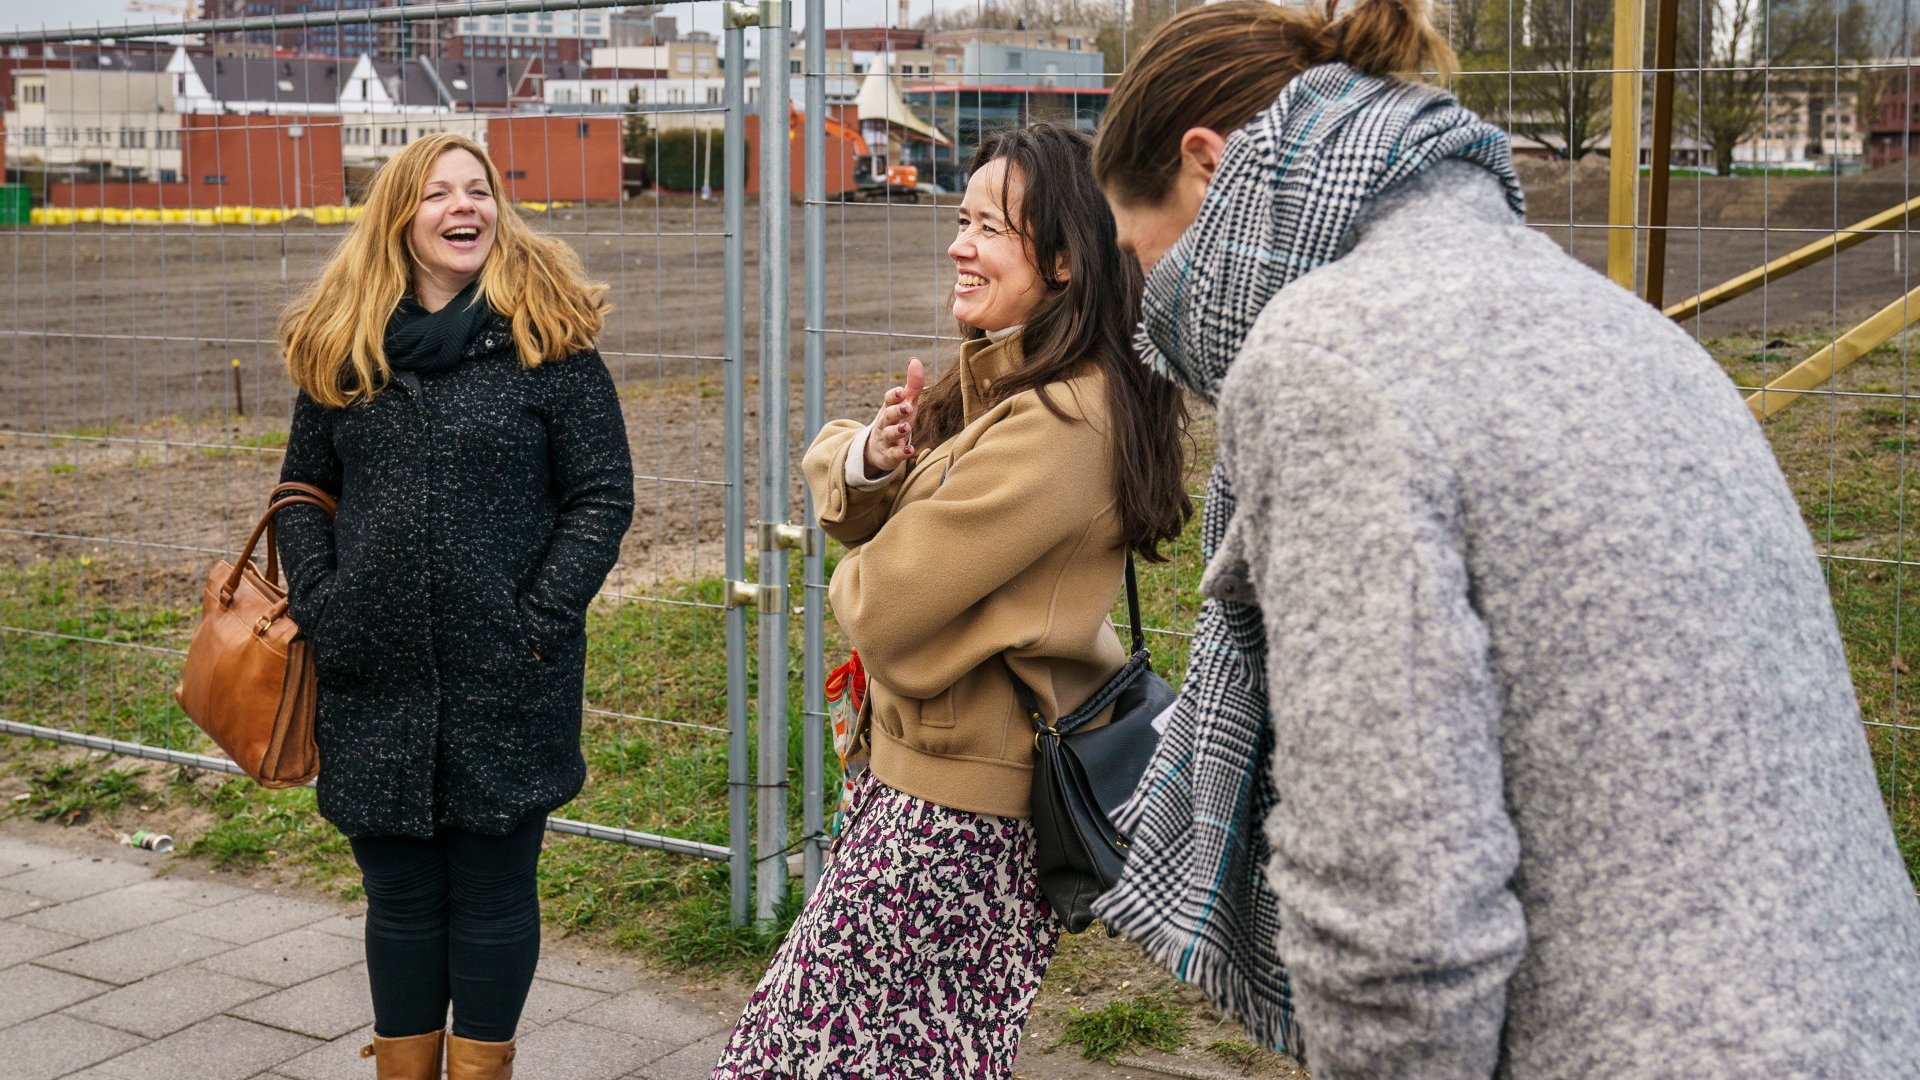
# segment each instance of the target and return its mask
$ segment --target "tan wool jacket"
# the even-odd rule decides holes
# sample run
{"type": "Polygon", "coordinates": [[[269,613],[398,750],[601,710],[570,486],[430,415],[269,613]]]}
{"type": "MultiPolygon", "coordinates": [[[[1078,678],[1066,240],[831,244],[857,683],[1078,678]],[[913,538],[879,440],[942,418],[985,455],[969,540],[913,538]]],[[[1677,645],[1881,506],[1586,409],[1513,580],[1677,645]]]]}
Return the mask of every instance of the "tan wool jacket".
{"type": "Polygon", "coordinates": [[[805,455],[804,470],[824,531],[849,547],[829,585],[833,613],[869,671],[871,724],[866,736],[876,777],[895,789],[946,807],[982,814],[1022,817],[1029,815],[1034,736],[998,656],[1003,653],[1052,718],[1088,699],[1126,660],[1109,615],[1123,584],[1124,554],[1113,488],[1113,450],[1104,376],[1095,369],[1046,388],[1059,417],[1031,390],[988,406],[989,386],[1024,362],[1018,333],[1000,342],[968,341],[960,358],[965,423],[959,434],[921,453],[882,488],[862,492],[846,484],[847,456],[865,424],[839,420],[824,428],[805,455]]]}

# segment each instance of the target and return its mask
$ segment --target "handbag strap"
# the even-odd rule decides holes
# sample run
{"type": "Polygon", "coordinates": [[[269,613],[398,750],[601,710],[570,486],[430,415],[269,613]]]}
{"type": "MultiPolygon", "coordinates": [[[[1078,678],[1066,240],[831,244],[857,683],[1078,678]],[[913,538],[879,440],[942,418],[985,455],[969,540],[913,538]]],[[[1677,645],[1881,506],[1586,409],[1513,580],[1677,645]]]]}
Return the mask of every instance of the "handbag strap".
{"type": "MultiPolygon", "coordinates": [[[[331,517],[335,514],[337,505],[335,497],[318,486],[301,482],[282,482],[269,493],[267,517],[277,520],[277,511],[291,505],[315,505],[331,517]]],[[[268,566],[266,576],[269,581],[279,581],[278,559],[274,525],[271,521],[265,534],[268,538],[268,566]]]]}
{"type": "Polygon", "coordinates": [[[1047,721],[1031,689],[1014,671],[1004,652],[997,654],[1014,688],[1019,702],[1038,735],[1062,736],[1068,734],[1105,709],[1151,662],[1145,646],[1134,559],[1130,550],[1126,558],[1125,581],[1133,649],[1128,661],[1095,695],[1057,723],[1047,721]]]}
{"type": "Polygon", "coordinates": [[[261,538],[267,538],[268,562],[265,577],[270,582],[279,582],[279,572],[275,534],[275,516],[279,510],[295,505],[312,505],[332,516],[338,503],[333,496],[314,485],[290,482],[277,485],[269,495],[267,507],[249,535],[221,592],[222,602],[230,602],[261,538]]]}
{"type": "Polygon", "coordinates": [[[1129,551],[1126,559],[1125,576],[1125,588],[1128,604],[1128,611],[1133,653],[1138,654],[1145,649],[1144,635],[1133,553],[1129,551]]]}

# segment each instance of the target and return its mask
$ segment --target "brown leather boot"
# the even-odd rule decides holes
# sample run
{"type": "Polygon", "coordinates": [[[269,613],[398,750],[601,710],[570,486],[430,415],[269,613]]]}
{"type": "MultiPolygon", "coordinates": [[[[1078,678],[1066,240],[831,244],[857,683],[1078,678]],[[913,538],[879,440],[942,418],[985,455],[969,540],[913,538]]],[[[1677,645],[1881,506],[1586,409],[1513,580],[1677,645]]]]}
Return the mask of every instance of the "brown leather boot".
{"type": "Polygon", "coordinates": [[[450,1035],[447,1044],[447,1080],[511,1080],[513,1070],[512,1063],[516,1053],[514,1041],[486,1042],[450,1035]]]}
{"type": "Polygon", "coordinates": [[[440,1080],[445,1032],[434,1032],[410,1037],[386,1038],[375,1035],[371,1044],[363,1047],[359,1053],[362,1058],[375,1058],[377,1080],[440,1080]]]}

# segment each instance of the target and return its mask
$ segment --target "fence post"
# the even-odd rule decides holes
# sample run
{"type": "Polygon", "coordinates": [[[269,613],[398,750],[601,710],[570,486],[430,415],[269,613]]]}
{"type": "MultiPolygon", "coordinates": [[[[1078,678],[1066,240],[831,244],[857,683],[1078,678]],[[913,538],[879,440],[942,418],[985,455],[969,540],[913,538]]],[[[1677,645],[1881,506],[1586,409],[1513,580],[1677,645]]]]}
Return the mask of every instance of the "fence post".
{"type": "Polygon", "coordinates": [[[745,28],[757,22],[757,10],[746,4],[729,3],[726,13],[723,158],[724,276],[724,367],[725,571],[728,587],[725,627],[727,666],[730,918],[733,925],[744,925],[748,919],[751,854],[749,827],[750,807],[749,745],[746,652],[746,607],[754,595],[745,582],[744,447],[744,320],[745,83],[744,60],[745,28]]]}
{"type": "Polygon", "coordinates": [[[762,0],[759,8],[760,46],[760,273],[762,302],[760,388],[760,466],[758,542],[759,679],[756,919],[771,923],[777,903],[785,896],[788,871],[785,863],[788,707],[788,548],[800,546],[798,532],[788,521],[788,382],[790,127],[788,0],[762,0]]]}
{"type": "Polygon", "coordinates": [[[1609,185],[1608,278],[1629,291],[1635,291],[1638,208],[1638,182],[1641,112],[1640,68],[1643,62],[1643,24],[1640,0],[1614,0],[1613,70],[1611,89],[1609,185]]]}
{"type": "MultiPolygon", "coordinates": [[[[804,157],[805,179],[804,237],[805,327],[803,437],[808,446],[824,424],[825,272],[825,186],[824,135],[825,103],[824,40],[825,0],[806,0],[804,157]]],[[[822,812],[824,797],[825,725],[824,672],[825,548],[810,490],[806,494],[804,526],[809,530],[811,543],[804,556],[803,713],[803,810],[805,890],[810,896],[818,881],[823,863],[822,812]]]]}

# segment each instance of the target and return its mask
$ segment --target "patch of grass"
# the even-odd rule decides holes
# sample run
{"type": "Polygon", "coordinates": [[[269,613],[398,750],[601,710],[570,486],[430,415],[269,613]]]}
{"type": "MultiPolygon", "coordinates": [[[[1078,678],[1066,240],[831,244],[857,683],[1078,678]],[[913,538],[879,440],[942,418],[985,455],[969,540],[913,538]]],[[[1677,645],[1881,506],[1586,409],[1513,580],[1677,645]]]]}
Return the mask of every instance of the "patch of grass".
{"type": "Polygon", "coordinates": [[[1119,1055],[1140,1047],[1148,1047],[1172,1053],[1182,1049],[1190,1028],[1184,1007],[1165,994],[1150,994],[1111,1002],[1098,1010],[1073,1009],[1067,1020],[1058,1045],[1078,1045],[1085,1059],[1114,1063],[1119,1055]]]}
{"type": "Polygon", "coordinates": [[[215,823],[188,845],[188,853],[223,868],[287,864],[300,868],[303,876],[341,892],[342,884],[356,877],[346,839],[319,816],[312,788],[267,790],[239,777],[218,782],[210,790],[188,782],[185,787],[214,812],[215,823]]]}
{"type": "Polygon", "coordinates": [[[255,450],[284,448],[287,441],[287,431],[283,429],[270,429],[263,432],[251,435],[232,437],[225,445],[202,447],[200,452],[205,455],[216,457],[230,457],[248,453],[255,450]]]}
{"type": "MultiPolygon", "coordinates": [[[[1864,718],[1870,722],[1865,734],[1880,773],[1881,785],[1910,874],[1920,883],[1920,738],[1886,725],[1920,725],[1920,704],[1912,685],[1912,665],[1920,664],[1920,572],[1901,564],[1920,558],[1920,548],[1909,540],[1920,472],[1911,467],[1908,451],[1920,450],[1920,427],[1903,431],[1909,417],[1920,420],[1920,398],[1846,397],[1804,400],[1772,416],[1763,427],[1817,544],[1847,542],[1849,559],[1825,562],[1830,592],[1864,718]]],[[[1891,395],[1911,383],[1901,354],[1915,343],[1897,338],[1836,374],[1831,389],[1891,395]]],[[[1706,347],[1738,382],[1753,350],[1785,346],[1805,351],[1827,343],[1824,335],[1790,335],[1763,343],[1753,338],[1708,339],[1706,347]]]]}
{"type": "Polygon", "coordinates": [[[1229,1064],[1242,1069],[1249,1069],[1273,1057],[1270,1052],[1242,1038],[1214,1040],[1207,1047],[1208,1051],[1229,1064]]]}
{"type": "Polygon", "coordinates": [[[29,780],[29,789],[22,809],[37,820],[76,824],[86,820],[97,811],[110,811],[118,809],[142,790],[135,777],[146,772],[144,768],[91,771],[82,766],[62,763],[35,772],[29,780]]]}
{"type": "Polygon", "coordinates": [[[725,867],[710,867],[714,887],[689,894],[677,906],[674,919],[664,936],[663,958],[676,968],[710,967],[751,970],[761,968],[771,959],[799,913],[804,902],[799,881],[790,879],[788,893],[775,907],[773,921],[763,928],[752,921],[741,927],[731,926],[725,904],[725,867]]]}
{"type": "Polygon", "coordinates": [[[70,474],[77,471],[78,466],[71,463],[55,463],[48,466],[49,471],[57,475],[63,475],[70,474]]]}

